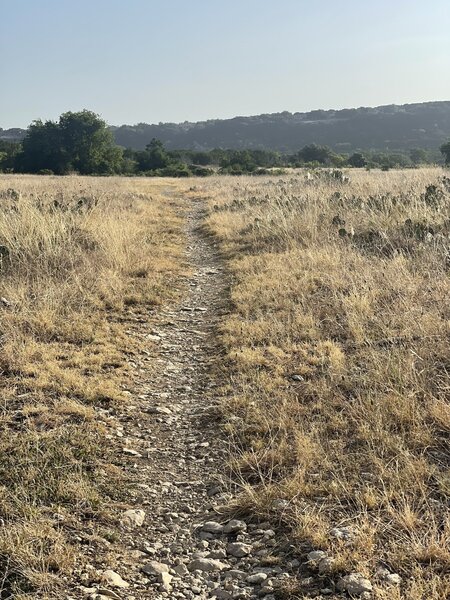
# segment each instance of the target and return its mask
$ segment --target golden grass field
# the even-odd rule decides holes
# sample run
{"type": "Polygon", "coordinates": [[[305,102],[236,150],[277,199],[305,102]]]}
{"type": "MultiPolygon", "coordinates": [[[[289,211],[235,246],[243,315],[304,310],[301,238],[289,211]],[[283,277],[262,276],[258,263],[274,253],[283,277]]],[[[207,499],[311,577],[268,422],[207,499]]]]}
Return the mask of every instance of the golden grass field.
{"type": "MultiPolygon", "coordinates": [[[[1,340],[0,519],[0,559],[5,589],[16,591],[15,598],[32,598],[34,589],[48,589],[70,575],[80,549],[59,521],[70,514],[76,534],[77,523],[106,518],[127,475],[114,466],[98,409],[127,402],[128,360],[134,349],[121,318],[132,307],[141,306],[156,314],[159,305],[176,300],[182,292],[175,283],[182,269],[184,203],[188,197],[206,199],[209,210],[206,225],[219,243],[232,279],[230,312],[223,320],[219,333],[228,359],[219,367],[223,383],[224,409],[223,427],[233,442],[230,463],[243,490],[236,510],[276,516],[291,533],[294,546],[301,556],[314,549],[325,550],[334,560],[330,576],[357,571],[371,579],[377,600],[442,600],[450,595],[449,447],[450,293],[450,181],[441,168],[386,172],[351,170],[349,184],[321,176],[308,181],[303,172],[277,177],[220,177],[192,180],[11,176],[0,176],[0,324],[1,340]],[[378,585],[377,570],[383,566],[403,577],[401,587],[378,585]],[[349,527],[348,540],[329,536],[333,527],[349,527]],[[169,186],[174,194],[170,199],[164,193],[169,186]],[[288,501],[280,514],[280,499],[288,501]]],[[[285,598],[308,598],[308,589],[296,584],[285,598]]]]}
{"type": "MultiPolygon", "coordinates": [[[[220,241],[233,277],[232,311],[222,328],[223,342],[228,352],[227,427],[235,442],[234,469],[244,486],[241,509],[269,514],[275,498],[290,501],[283,515],[299,550],[325,549],[334,560],[332,573],[360,572],[374,583],[376,599],[441,600],[450,596],[449,444],[450,296],[450,180],[440,168],[411,171],[383,172],[351,171],[348,186],[323,177],[309,182],[304,177],[217,179],[198,186],[198,193],[208,196],[211,210],[207,225],[220,241]],[[377,586],[376,571],[383,566],[403,577],[402,588],[377,586]],[[330,530],[337,526],[351,527],[351,541],[330,537],[330,530]]],[[[292,589],[288,597],[308,597],[306,588],[292,589]]]]}
{"type": "Polygon", "coordinates": [[[128,309],[142,306],[152,312],[175,296],[173,281],[180,268],[180,257],[184,242],[181,211],[161,193],[169,184],[139,179],[63,177],[0,176],[0,244],[3,248],[0,281],[1,364],[0,397],[1,406],[0,453],[0,558],[4,593],[30,592],[49,589],[69,575],[79,554],[75,534],[80,523],[108,519],[109,507],[118,496],[117,488],[125,484],[127,474],[112,466],[111,446],[106,437],[108,430],[98,411],[128,401],[124,393],[128,380],[127,357],[133,354],[133,344],[122,321],[128,309]]]}

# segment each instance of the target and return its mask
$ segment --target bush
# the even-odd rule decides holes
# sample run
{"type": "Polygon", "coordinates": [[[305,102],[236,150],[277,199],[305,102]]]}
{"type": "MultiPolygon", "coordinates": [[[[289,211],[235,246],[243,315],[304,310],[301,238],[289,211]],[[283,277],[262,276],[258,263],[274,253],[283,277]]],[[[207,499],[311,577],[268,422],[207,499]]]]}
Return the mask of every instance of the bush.
{"type": "Polygon", "coordinates": [[[186,164],[180,163],[175,163],[164,168],[160,170],[162,176],[171,177],[188,177],[192,175],[191,171],[186,164]]]}
{"type": "Polygon", "coordinates": [[[214,173],[213,169],[203,167],[196,165],[192,165],[192,164],[188,167],[191,172],[192,175],[195,176],[204,177],[213,175],[214,173]]]}

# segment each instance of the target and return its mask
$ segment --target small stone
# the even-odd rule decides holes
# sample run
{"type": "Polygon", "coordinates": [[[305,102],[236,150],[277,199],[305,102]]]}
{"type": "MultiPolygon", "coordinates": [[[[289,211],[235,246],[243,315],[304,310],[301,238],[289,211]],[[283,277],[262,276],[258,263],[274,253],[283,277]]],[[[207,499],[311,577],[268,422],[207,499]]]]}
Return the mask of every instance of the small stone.
{"type": "Polygon", "coordinates": [[[164,591],[169,592],[172,590],[171,582],[173,578],[173,576],[167,572],[163,572],[158,575],[158,582],[161,583],[161,586],[164,591]]]}
{"type": "Polygon", "coordinates": [[[313,562],[317,562],[325,558],[327,554],[323,551],[318,550],[316,551],[312,551],[307,554],[307,557],[308,561],[313,562]]]}
{"type": "Polygon", "coordinates": [[[376,574],[379,578],[384,580],[390,574],[389,570],[383,567],[379,567],[376,572],[376,574]]]}
{"type": "Polygon", "coordinates": [[[156,562],[158,561],[151,561],[140,568],[142,572],[148,575],[157,576],[163,573],[169,573],[169,568],[167,564],[156,562]]]}
{"type": "Polygon", "coordinates": [[[247,582],[253,585],[259,585],[264,582],[267,578],[268,577],[266,573],[260,572],[261,573],[256,573],[249,575],[246,579],[247,582]]]}
{"type": "Polygon", "coordinates": [[[273,501],[272,504],[273,509],[282,511],[287,509],[289,506],[289,501],[285,499],[278,498],[273,501]]]}
{"type": "Polygon", "coordinates": [[[148,413],[153,414],[172,415],[172,411],[167,407],[163,406],[153,406],[148,409],[148,413]]]}
{"type": "Polygon", "coordinates": [[[319,574],[323,574],[332,572],[335,561],[333,558],[329,557],[324,557],[319,561],[318,566],[319,574]]]}
{"type": "Polygon", "coordinates": [[[161,337],[158,335],[153,334],[149,334],[145,337],[151,341],[157,342],[161,340],[161,337]]]}
{"type": "Polygon", "coordinates": [[[115,592],[111,590],[104,588],[100,587],[97,591],[100,596],[102,597],[106,597],[113,600],[121,600],[121,596],[120,596],[115,592]]]}
{"type": "Polygon", "coordinates": [[[360,595],[371,592],[373,588],[371,582],[358,573],[353,573],[344,577],[339,580],[337,586],[340,591],[345,591],[349,593],[349,594],[360,595]]]}
{"type": "Polygon", "coordinates": [[[145,511],[138,509],[132,509],[124,512],[121,520],[122,524],[131,527],[140,527],[144,523],[145,517],[145,511]]]}
{"type": "Polygon", "coordinates": [[[290,378],[294,381],[298,381],[300,382],[304,381],[304,377],[298,374],[292,374],[290,378]]]}
{"type": "Polygon", "coordinates": [[[251,545],[240,542],[236,542],[227,544],[227,553],[237,558],[241,558],[251,553],[252,547],[251,545]]]}
{"type": "Polygon", "coordinates": [[[186,566],[182,563],[178,565],[176,565],[173,569],[173,570],[177,575],[182,576],[186,575],[188,572],[188,570],[186,566]]]}
{"type": "Polygon", "coordinates": [[[90,587],[82,586],[81,584],[80,589],[85,595],[90,595],[96,593],[98,589],[97,587],[90,587]]]}
{"type": "Polygon", "coordinates": [[[126,447],[122,449],[125,454],[136,457],[142,457],[142,454],[141,454],[137,451],[133,449],[127,448],[126,447]]]}
{"type": "Polygon", "coordinates": [[[216,549],[218,550],[210,551],[212,552],[208,553],[207,558],[220,559],[226,559],[226,555],[227,557],[225,550],[221,548],[216,549]]]}
{"type": "Polygon", "coordinates": [[[239,533],[247,530],[247,526],[245,522],[235,519],[229,521],[223,528],[223,532],[227,534],[234,533],[239,533]]]}
{"type": "Polygon", "coordinates": [[[272,538],[276,535],[274,530],[270,529],[269,529],[264,532],[264,538],[272,538]]]}
{"type": "Polygon", "coordinates": [[[129,587],[129,583],[123,580],[119,574],[112,570],[105,570],[102,574],[102,579],[108,584],[114,587],[124,588],[129,587]]]}
{"type": "Polygon", "coordinates": [[[388,584],[393,585],[400,585],[402,580],[401,576],[399,574],[395,573],[389,573],[385,578],[385,580],[388,584]]]}
{"type": "Polygon", "coordinates": [[[240,580],[245,578],[246,574],[246,572],[238,569],[229,569],[225,574],[225,579],[230,579],[234,580],[235,579],[240,580]]]}
{"type": "Polygon", "coordinates": [[[206,522],[202,527],[202,530],[213,534],[219,534],[223,532],[224,527],[220,523],[212,521],[208,521],[210,522],[206,522]]]}
{"type": "Polygon", "coordinates": [[[211,597],[216,598],[218,599],[216,600],[229,600],[234,597],[232,595],[229,591],[223,589],[219,589],[217,588],[211,592],[211,597]]]}
{"type": "Polygon", "coordinates": [[[227,569],[228,565],[216,559],[202,558],[197,558],[190,562],[188,566],[189,571],[195,571],[197,570],[207,572],[221,571],[227,569]]]}
{"type": "Polygon", "coordinates": [[[272,585],[263,585],[260,590],[259,595],[261,595],[265,597],[267,597],[268,594],[272,594],[274,591],[274,589],[272,585]]]}
{"type": "Polygon", "coordinates": [[[330,530],[330,536],[336,538],[336,539],[351,540],[354,536],[354,532],[352,528],[350,527],[336,527],[330,530]]]}
{"type": "Polygon", "coordinates": [[[400,585],[402,579],[400,575],[396,573],[390,573],[389,570],[383,567],[379,567],[381,568],[378,568],[376,573],[379,578],[385,582],[391,585],[400,585]]]}

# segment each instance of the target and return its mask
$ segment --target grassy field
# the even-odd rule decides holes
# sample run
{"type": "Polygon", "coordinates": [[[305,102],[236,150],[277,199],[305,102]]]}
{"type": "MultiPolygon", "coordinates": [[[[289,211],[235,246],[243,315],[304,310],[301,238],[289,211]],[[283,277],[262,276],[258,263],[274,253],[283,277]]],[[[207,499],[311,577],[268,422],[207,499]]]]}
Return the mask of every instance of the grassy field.
{"type": "Polygon", "coordinates": [[[115,504],[125,499],[128,475],[116,465],[107,412],[125,405],[136,340],[128,334],[127,317],[136,311],[155,319],[159,307],[179,297],[185,239],[183,227],[187,197],[208,199],[207,229],[217,238],[232,280],[230,313],[222,321],[220,335],[228,359],[219,366],[223,380],[224,414],[223,425],[231,441],[230,465],[243,488],[235,510],[279,519],[291,534],[296,553],[303,558],[312,550],[324,550],[331,559],[319,578],[306,578],[316,566],[299,567],[306,577],[286,591],[286,598],[309,598],[344,574],[358,572],[372,580],[376,600],[442,600],[450,595],[449,449],[450,289],[450,178],[440,168],[383,172],[350,171],[349,183],[323,173],[308,179],[303,171],[279,177],[218,177],[185,181],[114,178],[0,176],[0,420],[0,537],[1,597],[36,598],[36,589],[54,599],[82,557],[79,533],[87,530],[94,536],[98,523],[114,532],[115,504]],[[401,585],[388,585],[384,569],[401,576],[401,585]]]}
{"type": "Polygon", "coordinates": [[[133,356],[134,342],[127,333],[126,314],[140,309],[150,316],[175,295],[173,281],[180,268],[180,255],[183,247],[182,210],[161,193],[171,183],[112,178],[0,176],[0,328],[1,332],[0,385],[0,518],[0,556],[2,576],[2,597],[35,598],[36,590],[53,592],[83,558],[77,545],[79,532],[90,528],[92,523],[114,524],[112,505],[126,491],[126,476],[114,463],[112,443],[108,440],[108,410],[127,401],[128,362],[133,356]]]}
{"type": "MultiPolygon", "coordinates": [[[[220,241],[234,281],[232,289],[232,312],[223,325],[222,336],[228,355],[227,422],[226,427],[236,446],[232,466],[243,485],[240,509],[273,515],[275,507],[283,507],[282,520],[292,531],[298,551],[325,550],[332,559],[325,570],[321,586],[338,575],[357,571],[372,580],[376,599],[442,600],[450,595],[449,449],[450,289],[450,180],[440,168],[411,171],[385,172],[352,171],[350,183],[342,183],[324,174],[310,180],[303,175],[270,179],[241,178],[208,180],[191,193],[207,196],[211,210],[207,225],[220,241]],[[402,576],[402,585],[386,585],[382,568],[402,576]]],[[[304,586],[296,586],[286,596],[303,598],[315,593],[307,579],[304,586]]]]}

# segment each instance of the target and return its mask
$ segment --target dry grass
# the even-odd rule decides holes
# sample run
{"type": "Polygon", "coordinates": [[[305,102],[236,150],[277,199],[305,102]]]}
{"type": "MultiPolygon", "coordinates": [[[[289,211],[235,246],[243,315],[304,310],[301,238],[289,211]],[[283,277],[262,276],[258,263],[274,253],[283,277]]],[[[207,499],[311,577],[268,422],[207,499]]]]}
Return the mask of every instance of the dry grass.
{"type": "Polygon", "coordinates": [[[138,308],[152,311],[173,296],[172,283],[180,267],[179,258],[184,241],[181,228],[182,216],[178,206],[162,194],[168,183],[160,181],[69,177],[63,178],[0,176],[0,297],[1,356],[0,361],[0,517],[3,523],[0,531],[1,594],[35,598],[38,590],[51,592],[81,558],[74,542],[79,524],[108,518],[110,504],[118,495],[116,483],[124,476],[112,463],[103,411],[124,402],[128,371],[127,356],[133,353],[133,341],[126,332],[126,311],[138,308]]]}
{"type": "Polygon", "coordinates": [[[283,515],[302,553],[322,548],[336,559],[335,574],[359,571],[373,580],[377,599],[442,600],[450,594],[449,448],[450,290],[450,182],[439,168],[413,171],[379,172],[352,171],[350,185],[322,179],[310,182],[302,174],[279,179],[219,178],[198,184],[196,193],[210,197],[209,229],[220,239],[233,276],[233,311],[223,326],[223,340],[229,355],[230,378],[227,429],[236,441],[235,470],[245,483],[242,505],[265,514],[279,497],[290,501],[283,515]],[[400,591],[387,587],[375,577],[379,566],[385,566],[403,577],[400,591]],[[354,536],[348,542],[331,537],[330,530],[335,526],[350,526],[354,536]]]}

